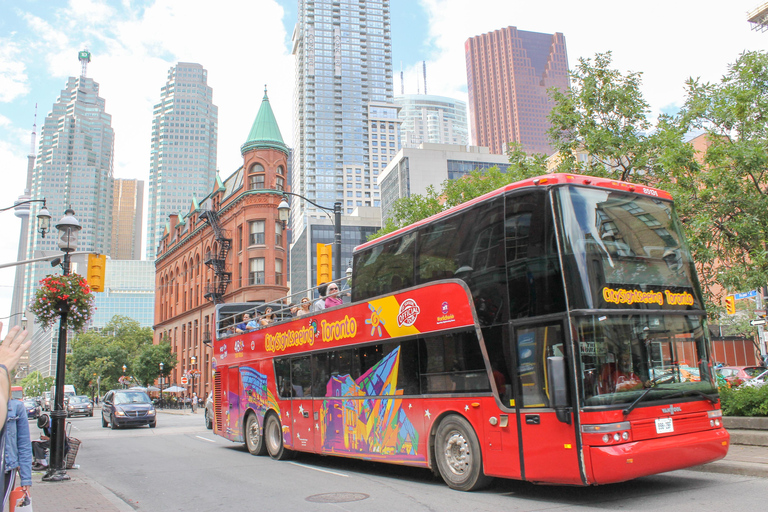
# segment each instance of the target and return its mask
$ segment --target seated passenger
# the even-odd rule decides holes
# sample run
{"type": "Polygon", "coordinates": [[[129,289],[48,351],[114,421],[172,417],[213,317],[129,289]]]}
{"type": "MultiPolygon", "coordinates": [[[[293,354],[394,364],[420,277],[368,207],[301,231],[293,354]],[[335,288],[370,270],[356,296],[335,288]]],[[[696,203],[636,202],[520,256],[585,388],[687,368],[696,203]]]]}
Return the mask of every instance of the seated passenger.
{"type": "Polygon", "coordinates": [[[634,372],[631,353],[627,352],[621,352],[618,357],[617,362],[605,364],[602,369],[598,389],[601,394],[637,390],[650,385],[649,381],[645,382],[634,372]]]}
{"type": "Polygon", "coordinates": [[[260,326],[260,325],[258,317],[258,312],[255,312],[253,317],[248,323],[246,327],[248,331],[257,330],[260,326]]]}
{"type": "Polygon", "coordinates": [[[301,316],[306,315],[310,313],[311,302],[310,302],[309,298],[303,296],[300,302],[301,306],[296,315],[297,316],[301,316]]]}
{"type": "Polygon", "coordinates": [[[336,283],[331,283],[326,287],[325,309],[341,305],[343,300],[339,297],[339,291],[338,287],[336,283]]]}
{"type": "Polygon", "coordinates": [[[244,314],[242,318],[242,322],[238,323],[235,327],[235,332],[238,333],[242,333],[247,331],[248,330],[247,326],[251,319],[250,315],[248,313],[244,314]]]}
{"type": "Polygon", "coordinates": [[[260,326],[267,326],[274,322],[274,316],[272,312],[272,308],[271,307],[267,307],[259,322],[260,326]]]}

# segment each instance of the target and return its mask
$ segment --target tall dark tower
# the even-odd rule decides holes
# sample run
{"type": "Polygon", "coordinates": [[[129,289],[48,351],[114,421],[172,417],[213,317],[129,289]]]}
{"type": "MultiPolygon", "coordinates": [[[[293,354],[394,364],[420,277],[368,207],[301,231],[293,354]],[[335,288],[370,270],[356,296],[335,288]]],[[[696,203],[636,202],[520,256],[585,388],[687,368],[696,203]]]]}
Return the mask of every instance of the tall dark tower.
{"type": "Polygon", "coordinates": [[[465,44],[470,115],[473,145],[489,147],[492,153],[505,155],[509,142],[519,142],[527,153],[542,153],[548,155],[553,151],[547,138],[548,116],[553,105],[547,91],[551,86],[564,90],[568,89],[568,67],[565,38],[562,33],[550,34],[522,31],[513,26],[468,39],[465,44]]]}

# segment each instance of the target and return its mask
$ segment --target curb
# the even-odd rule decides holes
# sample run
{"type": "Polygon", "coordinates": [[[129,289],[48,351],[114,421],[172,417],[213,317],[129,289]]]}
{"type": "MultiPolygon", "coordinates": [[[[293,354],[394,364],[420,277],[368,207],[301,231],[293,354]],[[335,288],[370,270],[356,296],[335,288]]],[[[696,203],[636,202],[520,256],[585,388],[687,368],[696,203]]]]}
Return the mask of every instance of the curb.
{"type": "Polygon", "coordinates": [[[692,467],[687,469],[693,471],[736,475],[768,478],[768,469],[765,464],[745,462],[733,462],[725,460],[720,460],[700,466],[692,467]]]}

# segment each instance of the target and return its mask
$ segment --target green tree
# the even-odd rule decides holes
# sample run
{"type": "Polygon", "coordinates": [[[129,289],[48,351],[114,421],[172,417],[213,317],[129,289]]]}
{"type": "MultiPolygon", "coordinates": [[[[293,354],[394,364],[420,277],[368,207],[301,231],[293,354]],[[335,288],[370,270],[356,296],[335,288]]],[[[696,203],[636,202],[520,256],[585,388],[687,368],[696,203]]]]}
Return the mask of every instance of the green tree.
{"type": "Polygon", "coordinates": [[[145,387],[151,384],[160,374],[160,363],[163,362],[163,377],[167,376],[175,367],[178,361],[172,351],[171,343],[166,339],[162,339],[158,345],[151,344],[142,346],[139,352],[133,360],[133,368],[132,375],[145,387]]]}
{"type": "Polygon", "coordinates": [[[580,58],[576,67],[571,73],[571,88],[565,92],[552,88],[550,94],[555,103],[549,117],[550,125],[549,134],[554,146],[560,153],[558,171],[562,172],[587,174],[626,181],[649,182],[660,171],[658,139],[648,118],[650,107],[641,93],[642,74],[638,72],[623,73],[610,67],[612,56],[610,52],[596,54],[594,59],[580,58]],[[586,158],[578,159],[579,154],[586,154],[586,158]]]}
{"type": "Polygon", "coordinates": [[[21,380],[20,385],[23,387],[25,396],[42,396],[45,391],[49,391],[54,384],[54,377],[43,377],[39,371],[34,371],[21,380]]]}
{"type": "Polygon", "coordinates": [[[719,283],[731,291],[746,291],[764,286],[768,280],[768,113],[768,55],[764,52],[746,52],[739,57],[719,83],[704,83],[692,78],[687,81],[687,99],[684,107],[675,119],[680,130],[702,130],[709,145],[705,153],[698,155],[670,151],[669,178],[671,192],[677,197],[679,214],[683,220],[696,262],[701,266],[700,276],[705,284],[719,283]]]}

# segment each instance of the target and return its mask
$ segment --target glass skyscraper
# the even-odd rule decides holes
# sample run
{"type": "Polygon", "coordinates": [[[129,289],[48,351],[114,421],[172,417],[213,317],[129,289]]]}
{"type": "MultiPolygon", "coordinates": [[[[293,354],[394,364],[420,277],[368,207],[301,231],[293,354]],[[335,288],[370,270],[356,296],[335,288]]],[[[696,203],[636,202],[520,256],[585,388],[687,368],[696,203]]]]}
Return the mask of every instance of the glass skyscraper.
{"type": "MultiPolygon", "coordinates": [[[[86,76],[86,65],[90,58],[89,52],[81,52],[82,71],[80,77],[70,77],[43,124],[40,134],[38,154],[32,175],[30,196],[34,199],[45,199],[47,208],[51,214],[51,232],[44,238],[37,232],[38,222],[29,222],[27,259],[60,252],[55,226],[70,206],[82,228],[78,235],[76,250],[108,254],[111,248],[113,197],[114,130],[111,126],[111,116],[105,112],[105,100],[99,96],[99,84],[86,76]]],[[[30,371],[38,370],[48,377],[54,368],[57,329],[45,330],[34,324],[31,315],[28,324],[33,330],[33,344],[30,350],[30,371]]],[[[46,261],[25,266],[23,305],[28,303],[40,280],[47,275],[61,272],[46,261]]],[[[35,219],[41,207],[41,203],[31,203],[30,218],[35,219]]]]}
{"type": "Polygon", "coordinates": [[[212,88],[207,85],[207,71],[200,64],[180,62],[169,70],[166,84],[161,89],[161,100],[153,109],[151,156],[148,200],[148,222],[146,255],[151,261],[155,258],[157,247],[170,214],[176,214],[189,206],[191,197],[203,198],[210,193],[216,177],[218,109],[212,102],[212,88]]]}
{"type": "MultiPolygon", "coordinates": [[[[296,70],[296,79],[292,191],[330,209],[337,200],[345,204],[346,190],[372,201],[377,188],[375,179],[379,171],[368,167],[372,163],[369,142],[369,102],[393,104],[391,31],[389,0],[299,0],[298,23],[294,31],[293,42],[296,70]]],[[[306,225],[306,216],[325,217],[324,213],[305,201],[292,200],[292,228],[297,239],[306,225]]]]}
{"type": "Polygon", "coordinates": [[[395,102],[400,108],[399,117],[402,122],[400,129],[401,135],[401,147],[417,147],[422,143],[468,145],[467,106],[465,102],[447,97],[422,94],[414,95],[400,95],[395,98],[395,102]]]}

